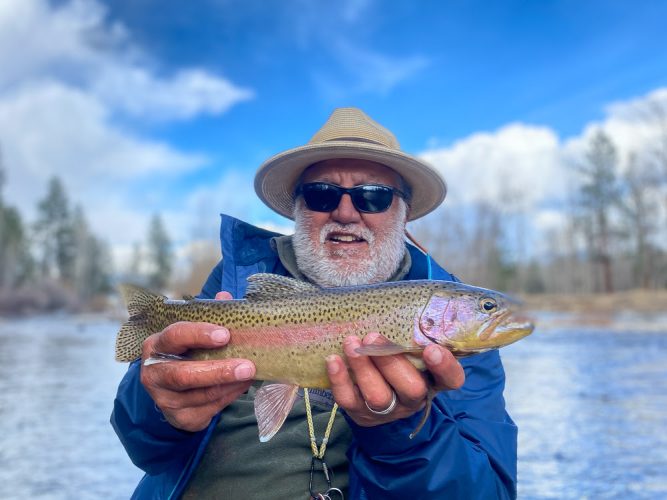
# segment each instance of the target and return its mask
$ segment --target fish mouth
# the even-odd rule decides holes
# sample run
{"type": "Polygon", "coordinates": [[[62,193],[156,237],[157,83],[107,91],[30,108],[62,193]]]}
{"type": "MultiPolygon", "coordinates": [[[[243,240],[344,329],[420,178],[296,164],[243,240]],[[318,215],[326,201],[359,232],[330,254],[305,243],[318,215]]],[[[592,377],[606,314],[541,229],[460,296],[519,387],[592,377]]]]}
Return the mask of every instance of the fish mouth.
{"type": "Polygon", "coordinates": [[[506,311],[491,319],[483,325],[478,336],[479,340],[488,342],[498,346],[503,346],[516,341],[530,334],[535,328],[534,323],[529,317],[516,314],[511,311],[506,311]]]}
{"type": "Polygon", "coordinates": [[[520,339],[528,335],[534,331],[535,325],[532,319],[526,316],[512,315],[510,314],[505,320],[496,326],[495,331],[495,336],[500,336],[510,338],[512,343],[513,342],[520,339]]]}

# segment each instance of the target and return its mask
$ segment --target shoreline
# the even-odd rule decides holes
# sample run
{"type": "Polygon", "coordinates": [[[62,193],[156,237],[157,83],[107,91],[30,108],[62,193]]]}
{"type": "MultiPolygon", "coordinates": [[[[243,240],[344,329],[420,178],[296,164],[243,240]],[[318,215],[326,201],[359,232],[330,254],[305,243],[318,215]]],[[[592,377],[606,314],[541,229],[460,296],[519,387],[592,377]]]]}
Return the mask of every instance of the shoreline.
{"type": "Polygon", "coordinates": [[[534,315],[538,330],[567,329],[603,329],[615,331],[667,332],[667,290],[642,290],[616,292],[608,294],[544,294],[522,295],[521,299],[529,315],[534,315]]]}
{"type": "Polygon", "coordinates": [[[611,314],[622,312],[630,312],[656,314],[667,312],[667,290],[653,290],[637,289],[610,293],[583,294],[569,293],[519,295],[525,307],[532,311],[550,311],[555,312],[611,314]]]}

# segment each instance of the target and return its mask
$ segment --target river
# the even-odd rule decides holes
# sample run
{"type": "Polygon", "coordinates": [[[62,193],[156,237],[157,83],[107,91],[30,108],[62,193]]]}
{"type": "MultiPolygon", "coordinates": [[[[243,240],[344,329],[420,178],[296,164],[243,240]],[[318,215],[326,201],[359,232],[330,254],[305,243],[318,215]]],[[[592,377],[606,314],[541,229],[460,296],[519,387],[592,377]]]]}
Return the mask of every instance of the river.
{"type": "MultiPolygon", "coordinates": [[[[519,427],[519,499],[667,498],[667,332],[567,327],[540,331],[501,352],[508,376],[506,395],[508,409],[519,427]]],[[[98,317],[73,317],[64,315],[0,321],[0,499],[127,499],[141,475],[128,459],[108,423],[113,397],[126,366],[113,361],[113,345],[118,322],[98,317]]]]}

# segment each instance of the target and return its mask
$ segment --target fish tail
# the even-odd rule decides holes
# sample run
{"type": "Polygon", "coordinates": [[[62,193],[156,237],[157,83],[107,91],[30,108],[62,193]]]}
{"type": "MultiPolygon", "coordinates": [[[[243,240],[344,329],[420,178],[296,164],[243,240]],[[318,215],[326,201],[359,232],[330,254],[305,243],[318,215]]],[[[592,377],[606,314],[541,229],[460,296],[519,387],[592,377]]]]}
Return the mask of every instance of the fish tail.
{"type": "Polygon", "coordinates": [[[155,306],[163,302],[165,297],[135,285],[121,284],[119,288],[130,317],[122,326],[117,336],[115,350],[115,359],[120,362],[130,362],[142,356],[142,342],[156,331],[151,324],[151,313],[155,306]]]}

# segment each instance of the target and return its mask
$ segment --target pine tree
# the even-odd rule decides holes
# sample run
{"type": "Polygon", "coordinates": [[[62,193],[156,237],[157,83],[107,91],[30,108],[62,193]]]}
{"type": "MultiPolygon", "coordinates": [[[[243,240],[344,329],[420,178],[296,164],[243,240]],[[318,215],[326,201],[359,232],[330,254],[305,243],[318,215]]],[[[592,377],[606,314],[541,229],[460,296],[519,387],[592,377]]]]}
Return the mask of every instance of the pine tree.
{"type": "Polygon", "coordinates": [[[111,290],[111,266],[109,252],[105,245],[94,235],[90,231],[83,209],[78,205],[74,211],[72,224],[74,235],[75,249],[74,286],[78,296],[82,299],[88,299],[111,290]]]}
{"type": "Polygon", "coordinates": [[[32,271],[33,262],[29,251],[27,238],[20,213],[13,207],[5,205],[3,198],[3,190],[6,177],[1,155],[0,157],[0,289],[8,289],[21,284],[28,279],[32,271]]]}
{"type": "Polygon", "coordinates": [[[61,182],[57,177],[53,177],[49,183],[46,196],[38,204],[38,216],[34,227],[37,245],[40,256],[40,267],[44,276],[55,278],[67,283],[71,283],[74,277],[75,243],[75,236],[69,204],[65,190],[61,182]]]}
{"type": "Polygon", "coordinates": [[[148,257],[152,268],[148,276],[148,283],[151,288],[158,289],[164,289],[169,281],[171,275],[173,258],[171,250],[171,243],[160,216],[156,213],[151,220],[149,228],[148,243],[148,257]]]}

